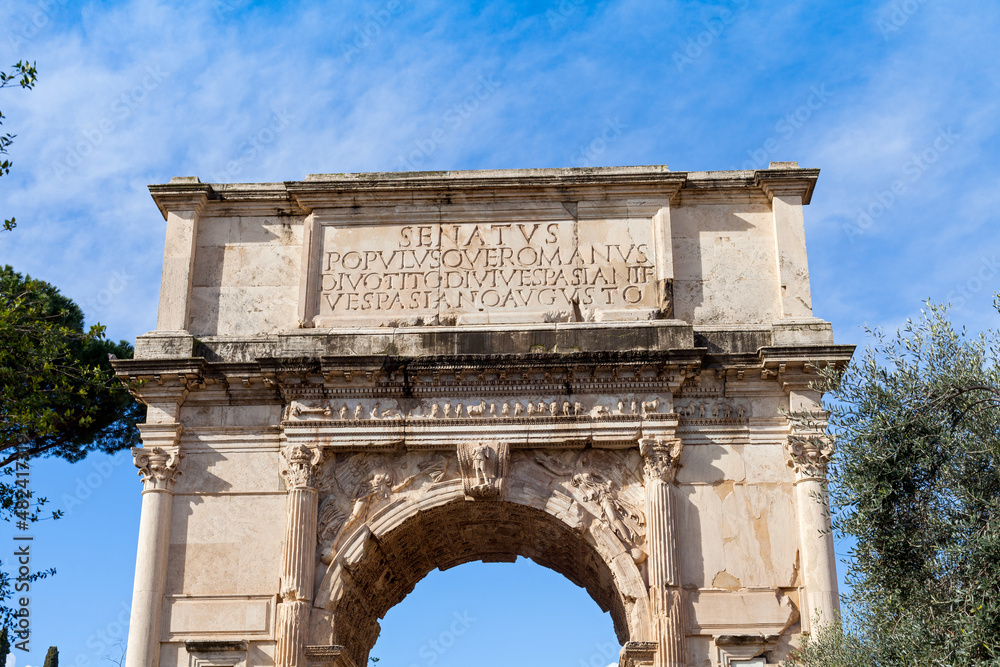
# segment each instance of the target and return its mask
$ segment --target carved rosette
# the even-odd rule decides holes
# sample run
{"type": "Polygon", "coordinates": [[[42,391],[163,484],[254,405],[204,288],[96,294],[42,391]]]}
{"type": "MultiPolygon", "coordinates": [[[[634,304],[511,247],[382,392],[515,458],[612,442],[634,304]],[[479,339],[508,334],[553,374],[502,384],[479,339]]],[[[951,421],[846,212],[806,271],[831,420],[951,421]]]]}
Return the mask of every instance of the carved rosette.
{"type": "Polygon", "coordinates": [[[457,449],[457,456],[466,496],[476,499],[490,499],[499,498],[502,494],[504,482],[508,471],[510,454],[508,442],[476,441],[460,444],[457,449]]]}
{"type": "Polygon", "coordinates": [[[810,430],[808,431],[795,431],[789,436],[786,446],[786,452],[788,456],[787,465],[804,479],[815,478],[825,478],[828,465],[834,451],[834,437],[820,430],[810,430]]]}
{"type": "Polygon", "coordinates": [[[315,488],[316,478],[320,463],[323,457],[323,450],[318,447],[314,447],[301,444],[293,444],[285,447],[281,452],[283,465],[281,469],[281,473],[285,480],[288,489],[305,488],[311,489],[315,488]]]}
{"type": "Polygon", "coordinates": [[[667,483],[673,482],[680,467],[680,458],[683,446],[682,440],[675,438],[644,438],[639,441],[640,452],[644,459],[644,469],[647,479],[658,479],[667,483]]]}
{"type": "Polygon", "coordinates": [[[144,491],[163,490],[170,491],[173,487],[177,477],[181,472],[178,466],[184,455],[175,450],[168,450],[158,447],[150,448],[132,448],[133,460],[144,485],[144,491]]]}

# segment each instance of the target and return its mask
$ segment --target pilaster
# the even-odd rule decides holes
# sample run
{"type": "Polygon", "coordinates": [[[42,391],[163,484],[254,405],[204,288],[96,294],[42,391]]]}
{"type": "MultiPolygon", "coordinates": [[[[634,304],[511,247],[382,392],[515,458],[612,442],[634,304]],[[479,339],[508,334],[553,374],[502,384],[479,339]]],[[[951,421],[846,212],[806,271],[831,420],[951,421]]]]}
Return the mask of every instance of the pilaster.
{"type": "Polygon", "coordinates": [[[211,186],[201,184],[198,178],[172,178],[168,185],[151,186],[151,191],[167,223],[157,325],[157,331],[186,331],[188,323],[190,295],[193,282],[195,254],[199,220],[211,190],[211,186]]]}
{"type": "Polygon", "coordinates": [[[166,570],[174,484],[180,472],[179,465],[182,456],[176,446],[181,426],[175,424],[165,425],[143,425],[141,429],[145,447],[132,449],[135,464],[143,481],[143,494],[132,605],[125,667],[156,667],[159,663],[161,610],[166,580],[166,570]]]}
{"type": "Polygon", "coordinates": [[[799,413],[799,418],[791,420],[791,430],[786,444],[787,464],[796,474],[795,490],[799,525],[799,539],[803,555],[803,570],[805,589],[803,608],[804,625],[808,622],[826,623],[837,620],[840,610],[835,556],[831,530],[827,489],[827,467],[834,450],[833,438],[826,432],[826,412],[818,411],[799,413]]]}
{"type": "MultiPolygon", "coordinates": [[[[821,407],[822,393],[817,386],[816,361],[809,362],[789,354],[785,360],[773,359],[764,363],[777,369],[777,379],[788,396],[788,433],[785,445],[786,463],[795,473],[795,489],[802,576],[804,587],[800,599],[803,630],[808,632],[809,624],[817,620],[821,623],[836,622],[840,611],[836,562],[830,519],[827,484],[827,467],[834,451],[834,438],[826,432],[828,414],[821,407]]],[[[826,348],[826,354],[815,354],[827,363],[842,364],[850,358],[831,353],[838,348],[826,348]]]]}
{"type": "Polygon", "coordinates": [[[648,559],[648,577],[652,622],[657,647],[653,663],[654,667],[681,667],[686,664],[684,639],[686,632],[677,540],[677,519],[673,488],[682,449],[682,441],[674,437],[640,439],[640,452],[644,458],[646,499],[648,559]]]}
{"type": "Polygon", "coordinates": [[[286,506],[286,524],[283,544],[280,601],[278,606],[277,643],[275,654],[275,667],[304,667],[308,664],[304,651],[307,639],[310,612],[314,587],[318,498],[316,487],[316,474],[323,455],[322,449],[299,444],[287,445],[282,451],[283,475],[288,491],[286,506]]]}
{"type": "Polygon", "coordinates": [[[802,206],[809,202],[819,171],[815,169],[799,169],[797,162],[785,163],[771,163],[771,169],[756,171],[755,180],[771,201],[773,214],[775,253],[779,283],[779,298],[781,306],[781,320],[813,318],[802,206]]]}

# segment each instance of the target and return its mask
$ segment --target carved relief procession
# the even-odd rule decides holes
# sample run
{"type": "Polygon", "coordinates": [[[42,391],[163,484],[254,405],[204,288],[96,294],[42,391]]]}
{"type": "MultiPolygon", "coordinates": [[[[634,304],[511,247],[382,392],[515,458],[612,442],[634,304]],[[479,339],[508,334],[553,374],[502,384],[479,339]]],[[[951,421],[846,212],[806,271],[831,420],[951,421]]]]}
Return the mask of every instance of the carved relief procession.
{"type": "MultiPolygon", "coordinates": [[[[590,398],[586,402],[578,399],[572,401],[556,396],[544,396],[526,399],[522,398],[472,402],[462,400],[443,402],[422,402],[417,406],[406,409],[397,406],[398,401],[362,401],[349,405],[345,402],[339,404],[335,401],[293,401],[287,413],[289,420],[302,421],[422,420],[452,419],[489,420],[525,417],[585,417],[596,418],[616,416],[646,417],[652,415],[669,414],[669,404],[659,396],[640,397],[631,395],[623,398],[590,398]]],[[[714,403],[694,404],[682,412],[682,416],[702,416],[744,419],[745,409],[726,403],[720,407],[714,403]]]]}

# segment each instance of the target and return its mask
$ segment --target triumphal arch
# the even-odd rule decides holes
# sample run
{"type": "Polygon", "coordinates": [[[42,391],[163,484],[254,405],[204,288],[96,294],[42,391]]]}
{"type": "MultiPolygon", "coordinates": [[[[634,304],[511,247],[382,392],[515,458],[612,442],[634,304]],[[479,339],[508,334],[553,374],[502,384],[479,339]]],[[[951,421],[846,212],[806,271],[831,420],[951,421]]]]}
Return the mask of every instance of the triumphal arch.
{"type": "Polygon", "coordinates": [[[215,185],[181,177],[150,189],[167,225],[157,330],[137,339],[135,359],[116,362],[117,372],[149,408],[135,460],[144,490],[127,660],[129,666],[363,666],[380,630],[379,619],[432,570],[476,560],[509,561],[525,556],[581,585],[610,616],[622,646],[621,665],[692,666],[777,664],[818,619],[835,617],[837,577],[821,492],[831,448],[811,383],[822,367],[847,363],[853,348],[834,345],[830,325],[812,313],[802,213],[819,173],[790,162],[755,171],[673,172],[664,167],[315,175],[293,183],[215,185]]]}

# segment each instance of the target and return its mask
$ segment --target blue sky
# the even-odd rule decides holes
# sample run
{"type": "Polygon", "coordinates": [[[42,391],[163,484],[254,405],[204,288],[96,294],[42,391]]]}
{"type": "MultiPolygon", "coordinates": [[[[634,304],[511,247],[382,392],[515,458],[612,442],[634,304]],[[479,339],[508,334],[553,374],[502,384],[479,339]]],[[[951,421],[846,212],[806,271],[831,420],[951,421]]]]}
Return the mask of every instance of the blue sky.
{"type": "MultiPolygon", "coordinates": [[[[955,320],[973,330],[996,325],[991,293],[1000,288],[1000,166],[1000,5],[987,1],[893,0],[889,2],[654,2],[636,0],[521,2],[390,1],[257,3],[243,0],[97,2],[0,0],[0,64],[36,59],[40,76],[36,90],[1,92],[5,129],[18,135],[11,152],[15,168],[0,181],[0,213],[18,218],[18,230],[0,236],[0,261],[57,285],[115,338],[132,338],[154,327],[165,226],[145,187],[182,174],[223,182],[300,180],[310,173],[333,172],[665,164],[684,171],[766,167],[772,159],[823,169],[806,221],[815,314],[832,322],[839,343],[863,343],[863,324],[894,328],[918,314],[922,300],[951,301],[955,320]]],[[[430,576],[386,618],[376,653],[385,665],[464,665],[478,647],[477,665],[543,664],[543,650],[554,651],[548,665],[604,664],[599,646],[614,639],[610,621],[585,594],[554,573],[521,562],[516,565],[469,565],[430,576]],[[466,612],[479,620],[432,661],[420,650],[466,612]]],[[[60,646],[63,665],[98,665],[124,631],[119,618],[130,597],[140,499],[138,480],[127,456],[92,457],[82,463],[38,462],[35,489],[68,512],[66,518],[37,527],[37,566],[57,566],[57,577],[39,586],[32,603],[35,636],[31,655],[17,655],[17,665],[40,665],[48,644],[60,646]]]]}

